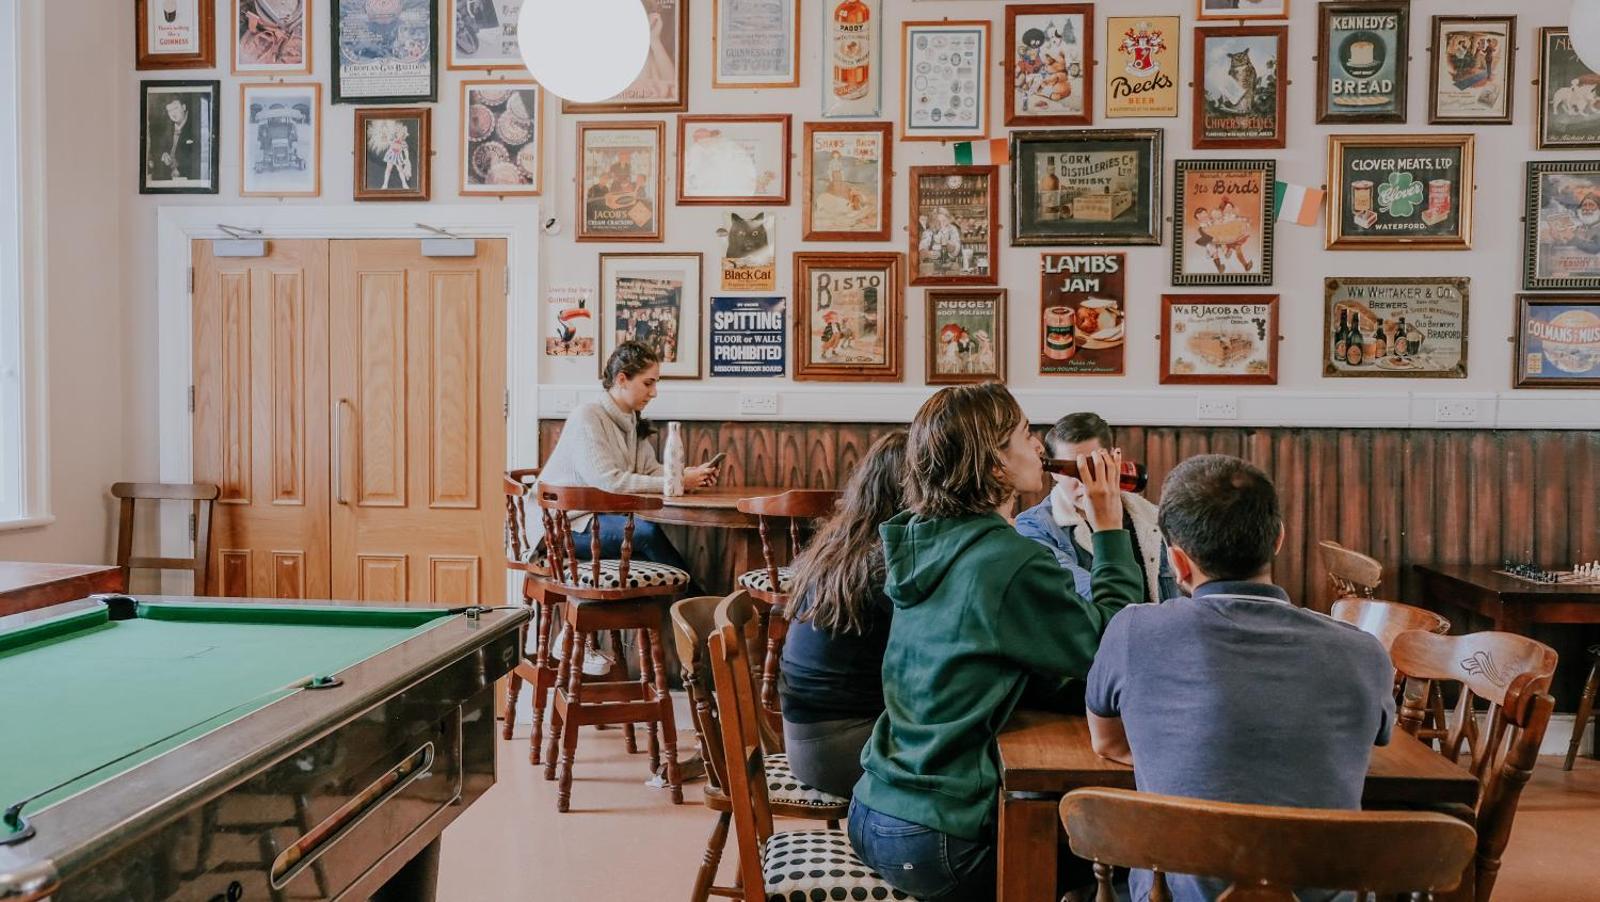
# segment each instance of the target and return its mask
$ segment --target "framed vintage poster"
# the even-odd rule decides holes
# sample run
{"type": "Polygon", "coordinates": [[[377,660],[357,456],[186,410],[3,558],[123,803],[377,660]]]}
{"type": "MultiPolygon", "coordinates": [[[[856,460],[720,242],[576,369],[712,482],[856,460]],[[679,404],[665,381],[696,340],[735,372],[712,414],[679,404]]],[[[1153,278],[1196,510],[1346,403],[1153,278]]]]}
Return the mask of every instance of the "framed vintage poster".
{"type": "Polygon", "coordinates": [[[803,143],[803,180],[804,184],[803,239],[810,241],[883,241],[889,238],[892,216],[892,125],[881,123],[805,123],[803,143]]]}
{"type": "Polygon", "coordinates": [[[431,195],[431,108],[420,107],[357,109],[354,116],[356,149],[354,200],[427,201],[431,195]]]}
{"type": "Polygon", "coordinates": [[[1094,107],[1094,5],[1087,3],[1040,5],[1008,5],[1005,9],[1005,125],[1011,126],[1092,125],[1094,107]]]}
{"type": "Polygon", "coordinates": [[[546,290],[545,297],[550,326],[545,337],[545,356],[555,358],[589,358],[599,365],[596,355],[596,325],[594,317],[594,289],[587,285],[552,285],[546,290]]]}
{"type": "Polygon", "coordinates": [[[533,80],[468,80],[461,85],[462,128],[459,145],[461,160],[460,195],[531,196],[542,193],[542,163],[545,126],[543,89],[533,80]]]}
{"type": "Polygon", "coordinates": [[[1515,87],[1516,16],[1461,17],[1457,16],[1433,16],[1430,48],[1429,119],[1430,124],[1511,124],[1515,87]]]}
{"type": "Polygon", "coordinates": [[[1518,295],[1515,343],[1514,388],[1600,388],[1600,297],[1571,295],[1518,295]]]}
{"type": "Polygon", "coordinates": [[[1539,55],[1535,99],[1535,126],[1536,144],[1540,149],[1591,148],[1600,147],[1600,74],[1590,70],[1577,55],[1565,27],[1547,27],[1539,29],[1539,55]]]}
{"type": "Polygon", "coordinates": [[[901,326],[903,303],[903,255],[896,253],[798,253],[794,255],[795,342],[794,380],[803,381],[900,382],[904,347],[901,326]]]}
{"type": "Polygon", "coordinates": [[[621,341],[638,341],[652,347],[661,359],[660,370],[662,379],[697,379],[701,377],[702,289],[702,255],[698,253],[644,253],[599,254],[601,360],[605,361],[621,341]]]}
{"type": "Polygon", "coordinates": [[[926,292],[926,384],[935,385],[1006,381],[1006,290],[997,288],[930,290],[926,292]]]}
{"type": "Polygon", "coordinates": [[[579,172],[577,206],[579,212],[575,241],[662,241],[662,215],[664,123],[657,121],[579,122],[577,126],[579,172]]]}
{"type": "Polygon", "coordinates": [[[1467,329],[1470,280],[1464,277],[1340,277],[1325,279],[1324,375],[1339,377],[1394,377],[1467,378],[1467,329]]]}
{"type": "Polygon", "coordinates": [[[267,84],[240,84],[240,196],[314,197],[320,195],[322,106],[320,83],[271,83],[267,84]]]}
{"type": "Polygon", "coordinates": [[[447,0],[451,11],[448,20],[447,68],[454,70],[525,70],[517,37],[518,19],[525,0],[447,0]]]}
{"type": "Polygon", "coordinates": [[[1528,162],[1526,170],[1522,287],[1526,290],[1600,290],[1600,160],[1528,162]]]}
{"type": "Polygon", "coordinates": [[[677,203],[686,205],[768,204],[787,205],[790,199],[791,116],[787,114],[764,115],[680,115],[677,122],[677,203]]]}
{"type": "Polygon", "coordinates": [[[135,0],[136,70],[209,69],[216,65],[215,40],[215,0],[135,0]]]}
{"type": "Polygon", "coordinates": [[[1012,163],[1012,245],[1155,245],[1161,243],[1162,203],[1162,130],[1081,130],[1013,132],[1010,156],[1012,163]]]}
{"type": "Polygon", "coordinates": [[[1273,280],[1275,160],[1180,160],[1175,163],[1173,224],[1176,236],[1172,258],[1172,284],[1179,286],[1204,285],[1271,285],[1273,280]]]}
{"type": "Polygon", "coordinates": [[[987,137],[989,128],[990,23],[986,20],[909,21],[902,23],[902,71],[901,140],[944,140],[987,137]]]}
{"type": "Polygon", "coordinates": [[[1288,17],[1290,12],[1290,0],[1197,0],[1197,19],[1204,20],[1282,19],[1288,17]]]}
{"type": "Polygon", "coordinates": [[[882,54],[882,28],[883,22],[881,0],[825,0],[821,3],[825,41],[821,55],[823,92],[821,116],[826,119],[875,118],[881,114],[882,54]]]}
{"type": "Polygon", "coordinates": [[[1319,7],[1317,66],[1317,121],[1321,123],[1405,123],[1409,64],[1409,0],[1360,0],[1356,2],[1322,2],[1319,7]]]}
{"type": "Polygon", "coordinates": [[[1395,250],[1400,249],[1460,250],[1471,248],[1474,183],[1474,137],[1469,134],[1431,134],[1423,135],[1329,135],[1329,180],[1326,248],[1335,249],[1395,250]]]}
{"type": "Polygon", "coordinates": [[[1107,51],[1105,59],[1106,99],[1104,114],[1105,118],[1137,118],[1174,117],[1178,115],[1179,44],[1182,23],[1178,16],[1112,17],[1106,19],[1107,51]]]}
{"type": "Polygon", "coordinates": [[[1126,323],[1126,254],[1122,252],[1043,254],[1041,260],[1039,373],[1043,375],[1122,375],[1125,371],[1126,323]]]}
{"type": "Polygon", "coordinates": [[[910,285],[997,285],[1000,256],[995,226],[999,212],[999,168],[995,166],[939,166],[911,168],[910,285]]]}
{"type": "Polygon", "coordinates": [[[220,117],[219,102],[220,81],[142,81],[140,85],[141,103],[140,128],[140,189],[140,194],[219,194],[220,117]]]}
{"type": "Polygon", "coordinates": [[[800,0],[713,0],[713,88],[791,88],[799,85],[800,0]]]}
{"type": "Polygon", "coordinates": [[[1160,384],[1278,384],[1279,313],[1277,295],[1162,295],[1160,384]]]}
{"type": "Polygon", "coordinates": [[[744,378],[785,376],[787,332],[784,297],[715,296],[710,299],[711,317],[709,336],[710,352],[710,376],[744,378]]]}
{"type": "Polygon", "coordinates": [[[715,233],[722,245],[720,287],[722,291],[746,292],[755,291],[770,292],[776,290],[776,253],[775,239],[777,232],[776,215],[770,211],[742,216],[734,211],[726,211],[723,216],[723,224],[715,233]]]}
{"type": "Polygon", "coordinates": [[[313,67],[313,45],[310,26],[313,20],[313,0],[232,0],[231,70],[234,75],[309,75],[313,67]]]}
{"type": "Polygon", "coordinates": [[[435,102],[437,97],[438,0],[329,0],[333,51],[332,102],[369,104],[435,102]]]}
{"type": "Polygon", "coordinates": [[[1288,26],[1246,26],[1234,28],[1196,28],[1192,136],[1195,149],[1226,148],[1282,148],[1286,146],[1287,114],[1287,79],[1280,77],[1288,49],[1288,26]]]}
{"type": "Polygon", "coordinates": [[[651,21],[651,46],[643,70],[629,87],[611,99],[595,103],[578,103],[562,100],[563,113],[613,113],[686,112],[688,107],[689,0],[642,0],[651,21]]]}

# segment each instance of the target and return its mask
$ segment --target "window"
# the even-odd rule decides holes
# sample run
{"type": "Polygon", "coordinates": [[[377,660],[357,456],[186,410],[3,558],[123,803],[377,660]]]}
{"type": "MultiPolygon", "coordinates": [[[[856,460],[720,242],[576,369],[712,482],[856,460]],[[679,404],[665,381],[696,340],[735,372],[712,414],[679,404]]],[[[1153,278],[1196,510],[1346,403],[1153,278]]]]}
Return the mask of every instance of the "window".
{"type": "Polygon", "coordinates": [[[19,117],[22,80],[17,56],[18,0],[0,0],[0,523],[25,519],[31,515],[26,477],[32,427],[24,401],[28,369],[23,338],[25,320],[22,240],[19,117]]]}

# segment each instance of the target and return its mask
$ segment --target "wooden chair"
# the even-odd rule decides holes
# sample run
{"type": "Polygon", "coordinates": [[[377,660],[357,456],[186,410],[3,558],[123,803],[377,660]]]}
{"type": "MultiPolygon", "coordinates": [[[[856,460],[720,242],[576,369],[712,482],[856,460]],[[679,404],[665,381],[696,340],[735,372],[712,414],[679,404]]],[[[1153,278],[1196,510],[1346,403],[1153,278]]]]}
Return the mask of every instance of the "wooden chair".
{"type": "Polygon", "coordinates": [[[1382,566],[1376,559],[1357,551],[1347,548],[1332,540],[1319,541],[1320,555],[1335,599],[1349,597],[1372,598],[1381,583],[1382,566]]]}
{"type": "Polygon", "coordinates": [[[1548,691],[1558,658],[1551,648],[1525,637],[1499,632],[1481,632],[1452,638],[1414,630],[1397,636],[1391,653],[1396,667],[1405,676],[1400,727],[1416,736],[1426,714],[1426,701],[1432,684],[1443,680],[1462,684],[1453,724],[1442,745],[1442,754],[1457,762],[1464,748],[1468,753],[1467,768],[1479,779],[1480,789],[1475,808],[1477,835],[1475,899],[1487,901],[1497,878],[1501,857],[1508,842],[1520,794],[1532,773],[1554,703],[1548,691]],[[1486,727],[1479,729],[1475,699],[1487,701],[1486,727]]]}
{"type": "Polygon", "coordinates": [[[771,898],[861,898],[907,900],[912,897],[891,888],[856,856],[845,833],[834,828],[775,833],[773,818],[775,811],[769,792],[767,762],[762,746],[756,690],[744,639],[748,626],[758,616],[757,607],[748,591],[736,591],[718,604],[707,646],[723,740],[725,789],[732,811],[739,866],[738,900],[764,902],[771,898]]]}
{"type": "MultiPolygon", "coordinates": [[[[1402,603],[1365,598],[1347,597],[1335,601],[1329,614],[1335,619],[1352,625],[1376,637],[1392,655],[1393,642],[1398,635],[1413,628],[1439,635],[1447,635],[1452,627],[1449,620],[1431,611],[1402,603]]],[[[1443,694],[1436,683],[1429,691],[1429,720],[1416,732],[1419,738],[1429,741],[1443,741],[1448,732],[1443,694]]],[[[1402,679],[1397,670],[1395,689],[1397,704],[1399,700],[1402,679]]]]}
{"type": "Polygon", "coordinates": [[[1116,900],[1110,879],[1113,865],[1149,869],[1157,872],[1150,899],[1168,900],[1164,874],[1191,874],[1229,881],[1232,887],[1223,897],[1240,902],[1295,901],[1294,887],[1315,887],[1383,894],[1413,893],[1412,898],[1432,899],[1434,893],[1455,888],[1472,857],[1475,837],[1472,827],[1457,818],[1433,812],[1378,812],[1323,810],[1224,803],[1105,788],[1077,789],[1063,797],[1059,812],[1073,852],[1092,862],[1098,885],[1097,902],[1116,900]]]}
{"type": "Polygon", "coordinates": [[[689,584],[689,574],[673,566],[631,560],[635,512],[660,509],[661,499],[609,493],[595,488],[554,486],[541,482],[534,489],[544,526],[550,573],[539,580],[550,604],[564,602],[563,620],[568,627],[555,684],[555,698],[545,760],[545,780],[555,779],[559,748],[560,778],[557,795],[558,811],[569,811],[573,765],[580,727],[586,725],[647,723],[651,773],[660,771],[664,756],[666,782],[675,805],[684,801],[677,758],[676,724],[668,686],[661,635],[662,608],[689,584]],[[607,631],[637,630],[640,679],[585,682],[582,672],[582,650],[592,634],[607,631]],[[599,528],[590,529],[590,561],[579,562],[570,517],[581,512],[625,515],[624,537],[618,559],[602,560],[599,528]]]}
{"type": "Polygon", "coordinates": [[[539,468],[507,470],[502,481],[507,506],[505,526],[508,570],[523,573],[522,596],[532,615],[531,620],[519,630],[518,649],[522,658],[507,677],[507,691],[502,738],[512,739],[516,704],[522,683],[526,681],[533,691],[534,725],[530,751],[533,764],[537,764],[542,739],[543,715],[549,690],[554,685],[557,668],[549,653],[554,616],[554,605],[548,602],[539,577],[549,577],[547,556],[531,547],[527,539],[525,497],[540,472],[539,468]],[[529,626],[535,631],[535,654],[531,658],[526,655],[529,626]]]}
{"type": "Polygon", "coordinates": [[[208,581],[213,506],[220,493],[219,486],[210,483],[177,484],[117,482],[111,488],[111,494],[120,500],[117,559],[116,563],[123,571],[124,586],[130,586],[130,571],[134,569],[180,570],[192,572],[194,579],[193,594],[206,595],[209,590],[208,581]],[[187,558],[133,557],[133,537],[137,502],[141,501],[187,501],[192,503],[190,527],[193,556],[187,558]]]}
{"type": "MultiPolygon", "coordinates": [[[[743,898],[742,889],[713,886],[725,845],[733,810],[727,791],[727,771],[723,732],[714,702],[710,665],[705,648],[714,630],[715,609],[724,599],[712,596],[679,600],[670,609],[684,685],[691,707],[693,725],[708,778],[703,803],[718,814],[691,895],[691,902],[704,902],[710,896],[743,898]]],[[[765,757],[766,785],[773,815],[825,821],[830,829],[838,830],[840,821],[847,816],[849,800],[824,793],[800,782],[791,772],[785,754],[772,754],[765,757]]]]}
{"type": "MultiPolygon", "coordinates": [[[[1597,691],[1600,691],[1600,644],[1588,648],[1588,655],[1592,664],[1591,670],[1580,701],[1567,754],[1564,761],[1563,769],[1569,771],[1573,768],[1576,756],[1586,727],[1593,716],[1597,691]]],[[[1591,754],[1596,757],[1600,757],[1600,728],[1597,728],[1597,734],[1591,754]]]]}

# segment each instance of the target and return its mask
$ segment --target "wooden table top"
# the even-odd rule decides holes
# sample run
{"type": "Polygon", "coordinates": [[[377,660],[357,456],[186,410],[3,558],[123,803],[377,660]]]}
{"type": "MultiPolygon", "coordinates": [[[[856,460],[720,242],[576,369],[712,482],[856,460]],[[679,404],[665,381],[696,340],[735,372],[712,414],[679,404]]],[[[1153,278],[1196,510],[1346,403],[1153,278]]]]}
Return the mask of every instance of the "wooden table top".
{"type": "Polygon", "coordinates": [[[662,498],[664,507],[656,511],[641,512],[638,517],[652,522],[686,526],[700,526],[739,529],[755,529],[757,525],[756,517],[737,511],[736,506],[741,499],[780,494],[786,490],[781,488],[752,486],[716,486],[709,489],[699,489],[676,496],[664,496],[651,493],[638,493],[645,496],[662,498]]]}
{"type": "Polygon", "coordinates": [[[120,592],[125,588],[121,569],[113,565],[91,565],[0,561],[0,616],[15,614],[85,597],[94,593],[120,592]]]}
{"type": "Polygon", "coordinates": [[[1499,565],[1433,564],[1415,566],[1416,571],[1423,575],[1434,575],[1492,592],[1508,599],[1528,599],[1540,601],[1575,600],[1600,602],[1600,585],[1566,584],[1547,584],[1531,582],[1496,572],[1499,565]]]}

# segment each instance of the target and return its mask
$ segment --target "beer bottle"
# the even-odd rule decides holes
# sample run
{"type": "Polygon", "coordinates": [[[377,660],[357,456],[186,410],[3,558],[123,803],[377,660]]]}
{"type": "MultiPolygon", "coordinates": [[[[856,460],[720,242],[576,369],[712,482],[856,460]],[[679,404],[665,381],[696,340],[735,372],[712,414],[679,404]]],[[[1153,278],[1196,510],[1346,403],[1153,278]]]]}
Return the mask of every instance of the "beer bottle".
{"type": "Polygon", "coordinates": [[[1341,308],[1340,313],[1340,320],[1334,336],[1334,344],[1333,359],[1341,362],[1344,358],[1348,341],[1348,309],[1341,308]]]}
{"type": "Polygon", "coordinates": [[[1399,318],[1397,329],[1392,342],[1394,354],[1399,357],[1407,357],[1410,351],[1410,340],[1405,315],[1401,314],[1399,318]]]}
{"type": "MultiPolygon", "coordinates": [[[[1142,493],[1148,485],[1148,470],[1144,465],[1133,461],[1123,460],[1119,475],[1119,487],[1124,492],[1142,493]]],[[[1076,478],[1080,478],[1076,459],[1066,459],[1041,458],[1041,464],[1046,472],[1076,478]]]]}
{"type": "Polygon", "coordinates": [[[1345,358],[1345,362],[1350,366],[1361,366],[1364,362],[1365,343],[1360,330],[1360,318],[1359,313],[1354,319],[1347,334],[1345,358]]]}
{"type": "Polygon", "coordinates": [[[1387,356],[1388,348],[1388,339],[1384,330],[1381,316],[1378,320],[1376,330],[1373,337],[1374,345],[1374,350],[1373,357],[1375,361],[1383,358],[1387,356]]]}

